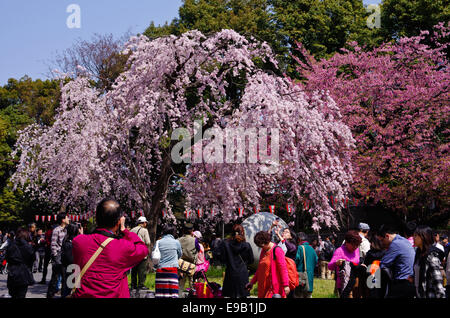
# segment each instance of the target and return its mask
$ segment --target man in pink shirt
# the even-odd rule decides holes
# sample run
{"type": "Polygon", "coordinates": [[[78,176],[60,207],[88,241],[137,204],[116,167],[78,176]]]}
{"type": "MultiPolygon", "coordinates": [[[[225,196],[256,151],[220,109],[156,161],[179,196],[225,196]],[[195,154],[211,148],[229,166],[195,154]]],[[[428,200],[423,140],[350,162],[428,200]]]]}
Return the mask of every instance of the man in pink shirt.
{"type": "Polygon", "coordinates": [[[119,205],[116,201],[109,199],[105,199],[98,204],[96,211],[96,217],[97,227],[93,234],[87,235],[78,235],[73,241],[73,251],[74,263],[78,265],[82,269],[103,242],[109,237],[114,238],[103,250],[86,272],[81,280],[79,288],[77,288],[73,296],[75,298],[129,298],[130,296],[126,272],[139,263],[148,255],[148,249],[144,242],[134,233],[128,231],[125,227],[125,219],[119,205]]]}

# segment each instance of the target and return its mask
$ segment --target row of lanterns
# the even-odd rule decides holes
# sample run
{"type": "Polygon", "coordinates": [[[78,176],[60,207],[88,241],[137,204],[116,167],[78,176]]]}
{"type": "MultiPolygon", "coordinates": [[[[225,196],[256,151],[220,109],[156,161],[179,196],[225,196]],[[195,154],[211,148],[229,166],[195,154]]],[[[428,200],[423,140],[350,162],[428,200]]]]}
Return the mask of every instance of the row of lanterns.
{"type": "MultiPolygon", "coordinates": [[[[69,214],[69,219],[74,222],[78,222],[83,220],[87,220],[95,215],[95,212],[89,211],[81,214],[69,214]]],[[[56,221],[57,217],[57,214],[53,214],[49,215],[35,215],[35,222],[47,222],[56,221]]],[[[190,218],[196,213],[199,219],[204,216],[204,210],[200,208],[196,212],[189,210],[184,211],[185,218],[190,218]]],[[[350,202],[357,206],[359,202],[359,200],[353,197],[351,201],[347,198],[342,200],[343,204],[347,209],[350,202]]],[[[132,211],[129,214],[133,219],[138,216],[144,216],[143,209],[138,211],[132,211]]],[[[303,210],[307,211],[310,207],[310,200],[305,198],[302,202],[303,210]]],[[[294,212],[294,205],[287,203],[285,208],[289,216],[294,212]]],[[[338,201],[331,196],[330,195],[330,200],[332,208],[336,208],[338,201]]],[[[244,215],[244,208],[240,207],[238,210],[238,216],[241,217],[244,215]]],[[[269,209],[270,213],[275,214],[275,205],[269,205],[269,209]]],[[[211,209],[211,214],[213,218],[216,214],[216,210],[211,209]]],[[[255,214],[261,212],[255,206],[253,210],[255,214]]],[[[162,210],[162,216],[166,218],[167,210],[162,210]]]]}
{"type": "MultiPolygon", "coordinates": [[[[199,219],[204,216],[204,210],[200,208],[195,211],[188,210],[184,211],[185,218],[190,218],[196,213],[199,219]]],[[[361,201],[353,197],[351,201],[347,198],[342,200],[342,202],[345,208],[348,208],[349,203],[353,203],[356,207],[359,203],[361,201]]],[[[303,210],[309,210],[311,200],[307,199],[302,200],[303,210]]],[[[289,216],[294,212],[294,205],[287,203],[285,208],[289,216]]],[[[336,208],[339,201],[331,196],[329,197],[331,204],[332,208],[336,208]]],[[[238,216],[241,217],[244,215],[244,208],[240,207],[238,210],[238,216]]],[[[270,213],[275,214],[275,205],[269,205],[269,209],[270,213]]],[[[253,210],[255,214],[261,212],[255,206],[253,210]]],[[[216,214],[216,211],[213,209],[211,209],[211,214],[213,218],[216,214]]],[[[164,209],[162,212],[164,218],[166,216],[167,212],[164,209]]]]}

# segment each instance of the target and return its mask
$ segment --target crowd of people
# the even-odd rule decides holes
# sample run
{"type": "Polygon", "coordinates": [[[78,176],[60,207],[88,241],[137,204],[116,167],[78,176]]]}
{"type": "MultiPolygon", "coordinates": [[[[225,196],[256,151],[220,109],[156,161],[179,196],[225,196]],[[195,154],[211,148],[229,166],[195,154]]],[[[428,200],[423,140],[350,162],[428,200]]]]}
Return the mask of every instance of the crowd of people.
{"type": "Polygon", "coordinates": [[[42,272],[41,284],[46,284],[47,268],[51,262],[52,272],[47,292],[47,298],[54,298],[59,292],[62,298],[127,298],[140,291],[148,289],[145,285],[148,268],[156,270],[154,297],[159,298],[176,298],[189,296],[196,289],[195,282],[199,279],[207,279],[206,274],[211,264],[225,266],[222,289],[212,291],[212,295],[234,298],[245,298],[250,296],[250,291],[257,285],[257,298],[311,298],[314,292],[314,279],[318,277],[322,279],[335,280],[336,297],[346,298],[448,298],[450,266],[448,261],[450,246],[447,235],[440,236],[430,228],[409,223],[402,237],[392,226],[384,225],[374,231],[367,223],[360,223],[357,228],[346,232],[342,243],[338,244],[334,235],[312,239],[303,232],[295,233],[288,227],[282,228],[276,219],[269,230],[256,233],[252,241],[260,250],[259,259],[256,263],[251,244],[247,242],[244,227],[234,223],[230,236],[226,239],[215,238],[208,244],[200,232],[195,230],[192,224],[184,224],[181,237],[177,237],[177,228],[169,224],[162,225],[158,239],[152,248],[146,217],[140,217],[134,229],[129,226],[118,202],[107,198],[98,204],[96,211],[96,228],[88,233],[79,223],[71,223],[66,213],[58,213],[56,225],[44,232],[33,224],[5,234],[0,232],[0,247],[4,259],[1,263],[3,272],[6,261],[8,268],[7,285],[10,297],[24,298],[30,285],[35,283],[33,273],[42,272]],[[79,276],[72,274],[77,272],[73,265],[78,267],[79,276]],[[127,276],[131,275],[131,288],[127,276]],[[256,269],[249,269],[257,263],[256,269]]]}

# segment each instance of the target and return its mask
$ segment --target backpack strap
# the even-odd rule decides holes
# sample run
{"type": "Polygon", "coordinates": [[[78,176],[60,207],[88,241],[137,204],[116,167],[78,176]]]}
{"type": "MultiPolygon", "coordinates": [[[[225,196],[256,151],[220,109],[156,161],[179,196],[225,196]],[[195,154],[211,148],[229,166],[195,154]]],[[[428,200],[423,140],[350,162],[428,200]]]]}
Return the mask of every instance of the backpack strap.
{"type": "Polygon", "coordinates": [[[79,276],[77,277],[75,282],[75,286],[72,290],[72,294],[74,293],[81,280],[81,279],[92,264],[101,253],[106,246],[112,241],[115,239],[110,237],[111,238],[108,238],[100,244],[99,248],[96,251],[85,265],[81,271],[79,276]]]}

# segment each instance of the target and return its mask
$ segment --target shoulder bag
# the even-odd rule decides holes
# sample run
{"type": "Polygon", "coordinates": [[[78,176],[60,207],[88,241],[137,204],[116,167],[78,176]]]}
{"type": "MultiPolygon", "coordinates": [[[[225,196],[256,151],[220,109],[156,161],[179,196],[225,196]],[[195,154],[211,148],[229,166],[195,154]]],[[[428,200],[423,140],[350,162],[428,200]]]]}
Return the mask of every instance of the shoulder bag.
{"type": "Polygon", "coordinates": [[[73,298],[73,296],[76,290],[77,286],[79,286],[81,279],[92,264],[101,253],[106,246],[115,238],[107,238],[104,242],[100,244],[100,246],[97,250],[91,257],[87,263],[85,265],[76,279],[74,288],[72,289],[71,294],[66,298],[73,298]]]}
{"type": "Polygon", "coordinates": [[[161,258],[161,254],[159,248],[159,240],[157,240],[155,245],[156,245],[154,250],[152,252],[151,256],[153,265],[158,265],[161,258]]]}
{"type": "Polygon", "coordinates": [[[301,246],[303,250],[304,268],[304,272],[299,272],[299,284],[298,289],[302,290],[303,291],[309,291],[309,282],[308,278],[306,260],[305,251],[305,247],[303,246],[301,246]]]}
{"type": "Polygon", "coordinates": [[[195,273],[196,268],[196,264],[192,263],[191,263],[180,258],[180,259],[178,260],[179,270],[182,275],[193,276],[195,273]]]}

